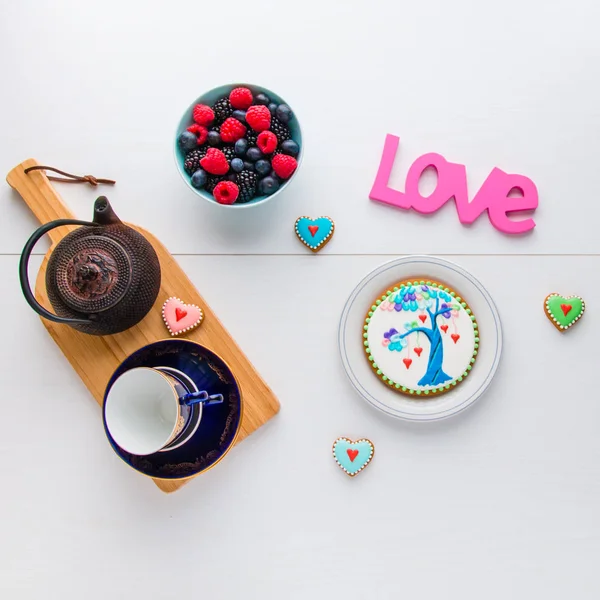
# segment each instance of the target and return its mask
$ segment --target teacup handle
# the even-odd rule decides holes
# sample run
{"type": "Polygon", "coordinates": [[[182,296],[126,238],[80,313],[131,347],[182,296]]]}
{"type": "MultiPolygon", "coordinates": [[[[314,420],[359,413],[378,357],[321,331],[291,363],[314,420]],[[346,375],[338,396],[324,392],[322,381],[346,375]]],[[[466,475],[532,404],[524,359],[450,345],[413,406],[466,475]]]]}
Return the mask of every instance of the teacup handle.
{"type": "Polygon", "coordinates": [[[199,403],[203,403],[205,405],[219,404],[224,401],[223,394],[209,395],[207,391],[200,391],[198,392],[189,393],[184,395],[179,398],[180,402],[181,403],[188,406],[199,403]]]}

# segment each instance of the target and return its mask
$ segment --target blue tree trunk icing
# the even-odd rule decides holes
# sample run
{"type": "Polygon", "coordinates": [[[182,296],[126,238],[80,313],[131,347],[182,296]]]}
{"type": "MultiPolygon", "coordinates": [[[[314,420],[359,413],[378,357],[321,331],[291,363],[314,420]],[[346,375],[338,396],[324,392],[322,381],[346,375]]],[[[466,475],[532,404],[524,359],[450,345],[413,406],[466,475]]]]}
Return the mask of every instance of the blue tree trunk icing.
{"type": "Polygon", "coordinates": [[[442,367],[443,361],[443,348],[442,337],[436,323],[428,336],[430,341],[431,346],[428,361],[427,371],[423,377],[419,380],[418,385],[424,386],[429,385],[435,386],[446,382],[453,379],[444,372],[442,367]]]}

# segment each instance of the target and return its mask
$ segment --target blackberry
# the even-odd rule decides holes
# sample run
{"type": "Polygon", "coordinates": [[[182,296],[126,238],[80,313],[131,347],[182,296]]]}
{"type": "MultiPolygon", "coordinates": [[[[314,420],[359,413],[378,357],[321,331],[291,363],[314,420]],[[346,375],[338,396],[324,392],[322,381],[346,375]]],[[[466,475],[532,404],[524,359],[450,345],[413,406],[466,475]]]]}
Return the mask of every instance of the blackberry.
{"type": "Polygon", "coordinates": [[[239,196],[237,200],[238,203],[248,203],[256,194],[256,187],[258,178],[256,172],[245,170],[237,175],[236,182],[239,188],[239,196]]]}
{"type": "Polygon", "coordinates": [[[289,128],[282,122],[276,117],[272,117],[271,122],[270,130],[277,136],[279,144],[280,144],[286,140],[291,139],[291,133],[289,128]]]}
{"type": "Polygon", "coordinates": [[[233,109],[230,103],[228,98],[225,97],[220,99],[215,103],[213,107],[213,111],[215,115],[215,123],[219,124],[223,123],[226,119],[230,117],[233,111],[233,109]]]}
{"type": "Polygon", "coordinates": [[[200,160],[206,157],[207,149],[209,149],[205,146],[192,150],[186,154],[184,162],[184,168],[187,174],[191,176],[194,172],[200,168],[200,160]]]}
{"type": "Polygon", "coordinates": [[[245,137],[248,142],[249,146],[256,146],[257,143],[258,133],[248,128],[245,137]]]}
{"type": "Polygon", "coordinates": [[[236,156],[234,147],[232,146],[223,146],[221,149],[227,159],[228,162],[232,162],[230,161],[236,156]]]}
{"type": "Polygon", "coordinates": [[[206,191],[207,191],[211,194],[212,194],[215,188],[218,183],[225,180],[225,177],[221,176],[217,176],[209,175],[206,182],[205,187],[206,191]]]}

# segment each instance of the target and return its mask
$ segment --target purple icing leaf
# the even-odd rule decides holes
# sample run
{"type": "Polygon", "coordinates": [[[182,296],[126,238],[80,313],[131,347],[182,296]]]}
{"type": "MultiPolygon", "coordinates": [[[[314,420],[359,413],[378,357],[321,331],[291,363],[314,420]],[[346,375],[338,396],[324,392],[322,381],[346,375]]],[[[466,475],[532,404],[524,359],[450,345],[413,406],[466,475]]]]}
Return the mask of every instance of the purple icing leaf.
{"type": "Polygon", "coordinates": [[[384,338],[389,339],[394,335],[395,335],[399,332],[394,328],[391,328],[390,330],[384,333],[384,338]]]}
{"type": "Polygon", "coordinates": [[[399,312],[402,311],[402,304],[396,304],[394,307],[395,311],[399,312]]]}

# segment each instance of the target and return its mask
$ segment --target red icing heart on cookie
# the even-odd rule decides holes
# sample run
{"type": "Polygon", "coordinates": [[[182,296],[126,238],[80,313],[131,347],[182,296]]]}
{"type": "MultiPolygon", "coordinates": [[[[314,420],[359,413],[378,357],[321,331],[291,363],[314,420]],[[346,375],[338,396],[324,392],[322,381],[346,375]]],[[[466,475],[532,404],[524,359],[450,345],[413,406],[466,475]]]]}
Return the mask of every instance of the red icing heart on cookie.
{"type": "Polygon", "coordinates": [[[308,229],[313,237],[314,237],[317,232],[319,228],[319,227],[315,225],[310,225],[312,226],[308,226],[308,229]]]}
{"type": "Polygon", "coordinates": [[[403,361],[407,369],[409,368],[412,363],[412,359],[408,358],[404,358],[403,361]]]}
{"type": "Polygon", "coordinates": [[[420,319],[422,323],[426,323],[425,322],[427,318],[427,316],[425,315],[419,315],[419,319],[420,319]]]}
{"type": "Polygon", "coordinates": [[[202,310],[196,305],[183,303],[179,298],[171,297],[163,304],[162,314],[165,324],[172,336],[175,336],[199,326],[204,317],[202,310]]]}
{"type": "Polygon", "coordinates": [[[455,344],[456,344],[459,339],[460,339],[460,335],[458,334],[452,334],[451,337],[455,344]]]}
{"type": "Polygon", "coordinates": [[[441,325],[440,328],[444,333],[446,333],[448,329],[448,325],[441,325]]]}
{"type": "Polygon", "coordinates": [[[353,462],[358,455],[359,453],[359,451],[355,449],[347,449],[347,454],[351,462],[353,462]]]}
{"type": "Polygon", "coordinates": [[[567,316],[567,315],[571,310],[572,309],[572,305],[566,304],[561,304],[560,307],[565,317],[567,316]]]}
{"type": "Polygon", "coordinates": [[[423,348],[421,347],[415,347],[414,350],[415,353],[420,357],[423,350],[423,348]]]}

